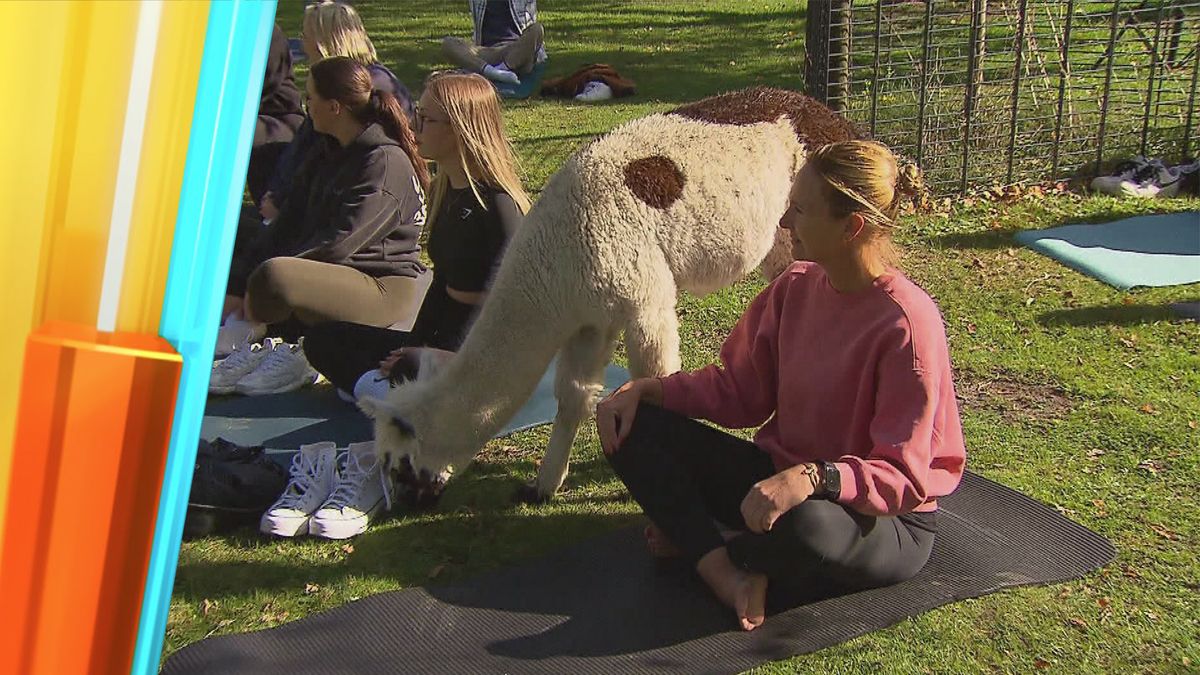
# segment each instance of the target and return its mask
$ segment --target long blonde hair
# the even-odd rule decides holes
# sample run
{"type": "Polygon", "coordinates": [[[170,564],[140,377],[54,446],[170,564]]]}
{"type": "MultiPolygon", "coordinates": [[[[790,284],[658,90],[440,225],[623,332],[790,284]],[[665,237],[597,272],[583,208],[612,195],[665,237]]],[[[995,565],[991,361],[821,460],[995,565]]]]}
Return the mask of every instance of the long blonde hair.
{"type": "MultiPolygon", "coordinates": [[[[523,214],[531,208],[531,201],[522,184],[515,152],[505,132],[499,99],[492,84],[480,75],[471,73],[450,72],[433,74],[426,82],[425,89],[446,113],[470,187],[477,201],[486,209],[486,204],[479,193],[478,184],[483,184],[508,193],[523,214]]],[[[431,186],[428,228],[433,227],[449,185],[446,172],[438,172],[431,186]]]]}
{"type": "Polygon", "coordinates": [[[873,246],[887,263],[894,263],[899,255],[891,236],[903,201],[916,197],[925,190],[922,174],[915,164],[901,163],[888,147],[875,141],[854,140],[834,143],[819,148],[810,154],[807,163],[826,185],[831,215],[841,218],[857,212],[864,218],[863,245],[873,246]]]}
{"type": "Polygon", "coordinates": [[[377,54],[374,46],[367,34],[359,14],[352,6],[332,0],[321,0],[305,6],[302,28],[304,34],[313,38],[322,59],[332,56],[346,56],[365,66],[369,66],[378,62],[377,54]]]}

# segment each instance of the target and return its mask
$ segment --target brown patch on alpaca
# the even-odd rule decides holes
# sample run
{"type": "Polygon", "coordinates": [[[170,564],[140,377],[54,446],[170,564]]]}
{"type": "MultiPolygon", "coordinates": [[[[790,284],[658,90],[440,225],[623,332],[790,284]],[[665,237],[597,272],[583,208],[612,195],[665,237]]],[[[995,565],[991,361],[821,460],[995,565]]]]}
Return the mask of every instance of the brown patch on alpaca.
{"type": "Polygon", "coordinates": [[[789,119],[798,139],[808,146],[819,146],[835,142],[857,139],[861,137],[850,122],[816,100],[796,92],[766,87],[756,87],[710,97],[681,107],[667,113],[716,124],[743,125],[775,121],[784,115],[789,119]]]}
{"type": "Polygon", "coordinates": [[[630,162],[624,169],[626,186],[641,200],[653,208],[666,209],[681,197],[685,179],[678,166],[671,159],[661,156],[652,156],[630,162]]]}

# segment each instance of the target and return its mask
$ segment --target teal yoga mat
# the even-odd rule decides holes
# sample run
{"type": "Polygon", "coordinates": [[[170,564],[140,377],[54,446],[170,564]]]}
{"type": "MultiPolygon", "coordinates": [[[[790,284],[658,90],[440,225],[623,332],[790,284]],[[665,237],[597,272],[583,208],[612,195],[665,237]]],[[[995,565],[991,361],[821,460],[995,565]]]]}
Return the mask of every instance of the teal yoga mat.
{"type": "MultiPolygon", "coordinates": [[[[372,440],[372,423],[355,406],[340,399],[331,386],[317,386],[284,394],[249,397],[233,396],[209,398],[201,428],[201,439],[210,440],[221,437],[240,445],[263,445],[271,453],[289,453],[298,449],[300,445],[332,440],[340,447],[356,442],[372,440]]],[[[528,401],[496,437],[500,437],[551,422],[558,411],[553,389],[555,368],[553,362],[528,401]]],[[[612,390],[629,380],[630,373],[620,366],[610,365],[605,370],[605,389],[612,390]]]]}
{"type": "Polygon", "coordinates": [[[1141,216],[1106,223],[1069,225],[1043,230],[1027,230],[1014,234],[1017,241],[1076,270],[1122,290],[1138,286],[1168,286],[1200,282],[1200,212],[1190,212],[1141,216]]]}

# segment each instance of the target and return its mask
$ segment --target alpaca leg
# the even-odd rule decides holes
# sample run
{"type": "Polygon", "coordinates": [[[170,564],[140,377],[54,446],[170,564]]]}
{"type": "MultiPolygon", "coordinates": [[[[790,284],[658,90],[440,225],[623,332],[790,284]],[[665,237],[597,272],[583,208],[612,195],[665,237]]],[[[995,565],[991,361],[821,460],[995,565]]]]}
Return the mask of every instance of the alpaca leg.
{"type": "Polygon", "coordinates": [[[626,346],[631,372],[633,378],[663,376],[671,374],[680,370],[678,319],[673,301],[670,305],[644,308],[631,320],[626,329],[626,346]]]}
{"type": "Polygon", "coordinates": [[[555,388],[558,407],[548,447],[541,463],[535,483],[522,489],[518,494],[518,500],[542,502],[552,497],[564,481],[568,471],[570,452],[581,423],[593,410],[595,398],[603,387],[604,369],[613,351],[616,334],[606,334],[593,328],[585,328],[573,336],[561,350],[557,365],[555,388]]]}

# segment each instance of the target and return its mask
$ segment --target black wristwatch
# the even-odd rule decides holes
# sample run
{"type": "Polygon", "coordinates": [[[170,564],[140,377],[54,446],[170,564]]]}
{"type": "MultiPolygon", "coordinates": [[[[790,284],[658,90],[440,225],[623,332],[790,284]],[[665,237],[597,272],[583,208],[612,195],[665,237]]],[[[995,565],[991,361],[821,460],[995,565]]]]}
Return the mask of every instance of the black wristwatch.
{"type": "Polygon", "coordinates": [[[821,498],[833,501],[837,500],[841,493],[840,473],[835,464],[830,462],[820,462],[817,467],[821,474],[824,489],[820,495],[821,498]]]}

